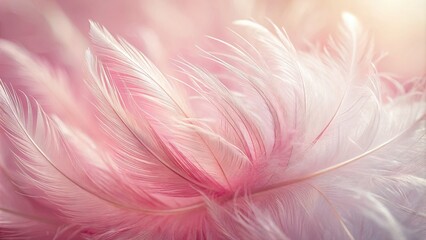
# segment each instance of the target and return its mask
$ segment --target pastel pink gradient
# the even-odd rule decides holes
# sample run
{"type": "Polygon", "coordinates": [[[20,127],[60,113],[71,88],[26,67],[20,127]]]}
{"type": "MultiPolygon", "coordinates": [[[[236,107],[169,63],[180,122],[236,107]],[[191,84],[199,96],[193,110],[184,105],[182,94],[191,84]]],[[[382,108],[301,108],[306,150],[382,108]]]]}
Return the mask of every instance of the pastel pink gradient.
{"type": "Polygon", "coordinates": [[[421,239],[425,236],[426,154],[426,128],[425,55],[425,34],[417,25],[425,23],[418,0],[406,5],[396,1],[378,3],[322,0],[314,1],[169,1],[41,1],[7,0],[0,3],[0,239],[421,239]],[[382,59],[382,51],[389,51],[389,56],[382,59]],[[398,16],[405,16],[404,21],[392,20],[398,16]]]}

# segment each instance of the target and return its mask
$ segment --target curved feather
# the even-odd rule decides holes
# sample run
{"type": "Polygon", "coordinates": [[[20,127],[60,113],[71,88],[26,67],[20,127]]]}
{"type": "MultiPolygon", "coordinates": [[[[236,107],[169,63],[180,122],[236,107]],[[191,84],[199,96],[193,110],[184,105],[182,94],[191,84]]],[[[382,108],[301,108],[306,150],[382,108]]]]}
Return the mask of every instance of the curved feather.
{"type": "MultiPolygon", "coordinates": [[[[178,86],[164,77],[161,73],[146,57],[123,40],[116,40],[105,30],[93,23],[91,33],[94,40],[94,50],[108,73],[109,81],[118,85],[121,91],[128,94],[123,101],[129,109],[134,109],[140,113],[140,118],[145,119],[152,129],[161,137],[167,136],[168,140],[163,151],[167,151],[179,161],[188,161],[183,164],[176,162],[188,173],[196,173],[207,181],[211,181],[215,187],[210,190],[218,191],[218,183],[223,190],[232,188],[230,177],[236,171],[225,173],[224,170],[222,156],[227,156],[222,154],[218,155],[216,150],[222,143],[211,137],[197,131],[199,124],[197,119],[190,110],[178,86]],[[189,150],[186,146],[192,146],[189,150]],[[134,102],[133,107],[129,106],[134,102]],[[173,145],[169,146],[172,141],[173,145]]],[[[225,161],[240,161],[235,165],[241,165],[243,160],[236,155],[230,157],[225,161]]]]}
{"type": "MultiPolygon", "coordinates": [[[[420,239],[426,233],[425,178],[426,114],[425,93],[415,88],[387,101],[382,101],[381,88],[387,93],[387,85],[381,85],[379,74],[371,63],[371,47],[356,20],[344,14],[344,23],[337,41],[332,40],[325,51],[303,52],[293,47],[284,32],[273,26],[273,32],[258,24],[247,20],[238,23],[248,32],[235,35],[234,42],[214,39],[222,51],[201,50],[214,66],[212,71],[191,62],[180,61],[180,76],[166,77],[141,53],[125,41],[114,37],[97,24],[91,23],[93,46],[87,55],[90,77],[86,80],[96,110],[95,114],[104,135],[104,142],[97,142],[80,130],[69,126],[59,118],[47,116],[40,107],[27,100],[21,103],[15,95],[0,87],[1,125],[10,140],[16,161],[6,161],[12,168],[6,170],[26,201],[34,202],[48,209],[47,214],[81,237],[97,239],[133,238],[192,239],[420,239]]],[[[17,215],[7,219],[23,227],[17,215]]],[[[0,222],[6,216],[0,209],[0,222]]]]}

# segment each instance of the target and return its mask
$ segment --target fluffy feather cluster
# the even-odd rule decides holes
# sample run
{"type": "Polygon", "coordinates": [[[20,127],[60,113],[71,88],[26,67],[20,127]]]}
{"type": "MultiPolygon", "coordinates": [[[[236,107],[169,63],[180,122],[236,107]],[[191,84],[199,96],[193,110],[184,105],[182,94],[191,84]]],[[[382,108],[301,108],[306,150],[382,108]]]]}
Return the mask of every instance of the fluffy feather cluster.
{"type": "Polygon", "coordinates": [[[345,14],[339,35],[323,50],[313,49],[308,52],[296,50],[283,31],[273,26],[273,31],[251,21],[237,21],[239,33],[235,33],[232,43],[212,38],[215,51],[199,50],[208,62],[204,67],[184,60],[177,62],[178,73],[167,77],[139,51],[125,41],[114,37],[105,28],[91,22],[92,45],[86,56],[88,68],[84,89],[74,92],[65,76],[10,42],[0,42],[0,50],[15,67],[15,83],[0,85],[0,124],[2,131],[0,178],[0,238],[7,239],[420,239],[426,235],[426,203],[425,123],[426,117],[424,81],[418,80],[405,89],[396,84],[384,82],[374,68],[371,44],[352,15],[345,14]]]}

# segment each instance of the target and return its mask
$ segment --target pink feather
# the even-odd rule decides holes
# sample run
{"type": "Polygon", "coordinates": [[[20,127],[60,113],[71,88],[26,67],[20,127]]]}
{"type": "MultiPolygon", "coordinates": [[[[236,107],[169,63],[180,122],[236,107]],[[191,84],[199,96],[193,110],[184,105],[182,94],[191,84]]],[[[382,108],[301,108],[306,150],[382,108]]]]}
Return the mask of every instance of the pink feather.
{"type": "Polygon", "coordinates": [[[0,162],[0,238],[5,239],[422,239],[426,234],[426,206],[424,198],[426,192],[425,133],[426,110],[424,80],[420,80],[410,89],[391,96],[393,85],[383,83],[373,64],[372,46],[357,20],[351,14],[344,14],[340,31],[324,50],[301,51],[294,47],[284,32],[272,24],[272,30],[249,20],[236,21],[237,31],[228,41],[211,38],[212,50],[200,50],[204,63],[182,60],[177,63],[178,74],[165,74],[141,52],[121,38],[115,38],[103,27],[94,22],[90,23],[91,48],[86,52],[87,74],[76,86],[85,86],[81,96],[62,81],[60,76],[28,53],[9,42],[0,41],[0,51],[17,67],[11,76],[23,79],[22,83],[3,80],[0,86],[0,124],[2,131],[0,162]]]}

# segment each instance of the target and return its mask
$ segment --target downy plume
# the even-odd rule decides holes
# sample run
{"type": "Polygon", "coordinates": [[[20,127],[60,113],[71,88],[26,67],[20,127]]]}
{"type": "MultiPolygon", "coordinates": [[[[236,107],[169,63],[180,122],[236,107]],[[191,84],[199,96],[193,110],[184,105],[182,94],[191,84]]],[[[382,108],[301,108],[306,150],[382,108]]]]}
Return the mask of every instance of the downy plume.
{"type": "Polygon", "coordinates": [[[284,31],[273,24],[266,27],[249,20],[238,20],[229,41],[211,37],[210,41],[215,49],[198,49],[204,63],[182,59],[176,62],[177,75],[165,74],[140,51],[124,40],[113,36],[105,28],[94,22],[90,22],[91,48],[86,52],[87,74],[80,84],[85,84],[87,96],[80,99],[50,67],[12,43],[0,41],[0,50],[15,67],[19,82],[2,81],[0,85],[0,125],[2,130],[0,162],[0,238],[9,239],[396,239],[422,239],[426,234],[426,205],[423,199],[426,193],[425,130],[426,112],[425,93],[420,86],[425,80],[418,80],[411,89],[401,91],[393,97],[387,93],[397,87],[383,81],[375,67],[372,44],[356,18],[344,12],[340,29],[323,50],[302,51],[294,47],[284,31]]]}

